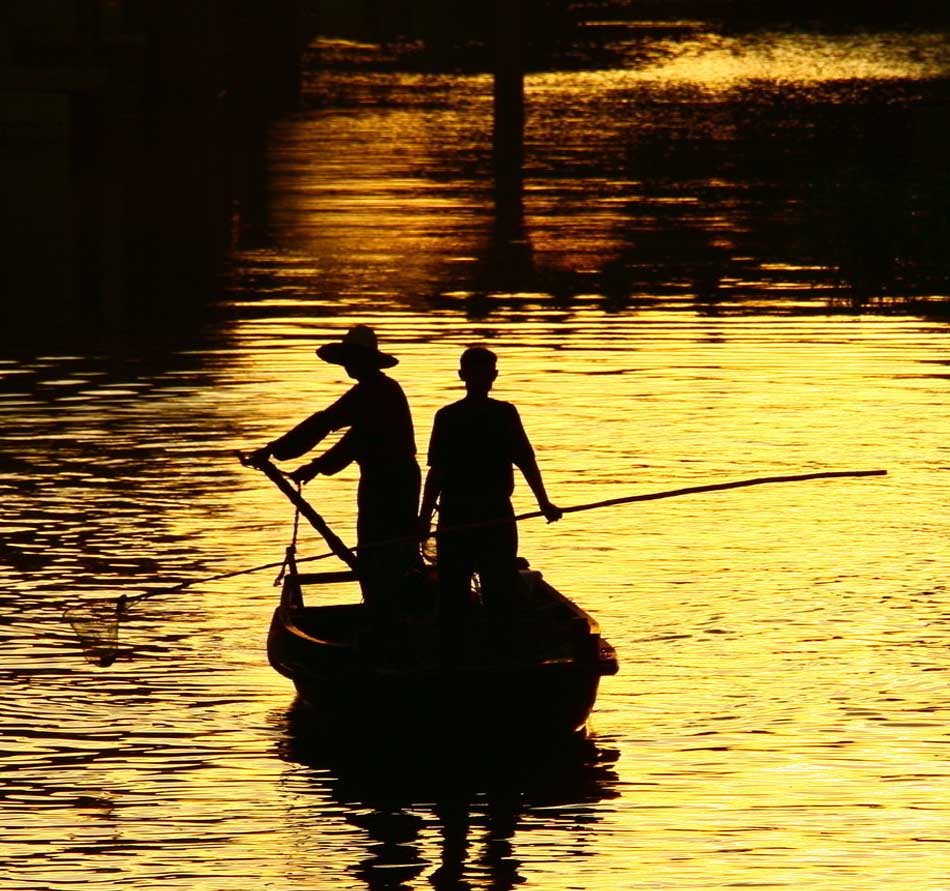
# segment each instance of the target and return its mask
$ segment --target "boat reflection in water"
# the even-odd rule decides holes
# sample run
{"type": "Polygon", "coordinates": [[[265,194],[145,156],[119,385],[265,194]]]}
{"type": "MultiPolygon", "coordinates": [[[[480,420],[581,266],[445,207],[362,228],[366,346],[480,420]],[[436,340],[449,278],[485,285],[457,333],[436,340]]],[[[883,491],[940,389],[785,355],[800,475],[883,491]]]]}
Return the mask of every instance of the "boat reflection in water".
{"type": "MultiPolygon", "coordinates": [[[[293,681],[299,695],[293,707],[280,718],[279,751],[282,759],[314,769],[304,775],[305,788],[315,793],[312,813],[294,828],[302,836],[297,851],[312,851],[323,862],[336,859],[331,846],[340,833],[327,827],[328,797],[344,823],[368,833],[369,856],[347,867],[372,888],[402,888],[425,871],[435,889],[511,888],[523,883],[513,839],[519,827],[567,829],[574,837],[600,817],[589,805],[615,796],[617,752],[599,747],[581,731],[594,704],[600,676],[617,672],[616,656],[591,617],[526,567],[522,571],[523,588],[515,604],[510,650],[498,652],[498,628],[479,626],[476,608],[471,611],[463,648],[446,664],[434,615],[434,590],[405,622],[375,622],[361,603],[306,607],[301,588],[349,573],[301,574],[290,551],[280,603],[275,611],[267,646],[272,667],[293,681]],[[469,840],[476,829],[483,840],[477,848],[469,840]]],[[[293,808],[291,821],[300,820],[300,808],[293,808]]]]}
{"type": "Polygon", "coordinates": [[[581,733],[536,736],[498,735],[489,743],[456,738],[449,746],[440,738],[406,737],[381,729],[379,736],[359,741],[333,733],[301,699],[279,718],[279,756],[303,769],[293,773],[294,790],[303,795],[288,817],[293,832],[301,834],[301,849],[314,851],[313,869],[334,856],[333,841],[340,829],[327,827],[328,812],[336,811],[344,825],[366,832],[367,855],[346,867],[372,889],[409,887],[409,883],[426,873],[430,884],[440,890],[469,888],[510,889],[527,881],[522,873],[536,858],[538,868],[548,869],[543,844],[552,834],[570,834],[574,856],[594,857],[599,849],[592,832],[605,813],[603,802],[620,796],[614,765],[620,754],[581,733]],[[528,845],[524,836],[533,831],[535,836],[528,845]],[[312,807],[304,802],[312,794],[312,807]]]}

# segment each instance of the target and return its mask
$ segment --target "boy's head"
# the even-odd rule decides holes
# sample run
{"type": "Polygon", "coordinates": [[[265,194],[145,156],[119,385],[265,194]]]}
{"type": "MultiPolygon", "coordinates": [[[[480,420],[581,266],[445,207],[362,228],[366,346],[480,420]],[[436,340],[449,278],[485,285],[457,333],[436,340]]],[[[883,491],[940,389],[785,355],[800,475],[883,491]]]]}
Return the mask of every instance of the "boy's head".
{"type": "Polygon", "coordinates": [[[492,351],[482,347],[470,347],[464,351],[460,359],[459,376],[466,385],[466,389],[470,392],[488,392],[497,376],[497,357],[492,351]]]}

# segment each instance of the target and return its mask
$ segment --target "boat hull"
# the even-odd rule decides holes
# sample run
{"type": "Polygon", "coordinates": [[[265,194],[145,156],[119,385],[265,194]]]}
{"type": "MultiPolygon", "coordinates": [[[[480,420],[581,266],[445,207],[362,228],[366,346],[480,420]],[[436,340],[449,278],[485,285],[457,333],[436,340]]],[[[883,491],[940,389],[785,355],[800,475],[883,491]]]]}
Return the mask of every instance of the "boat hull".
{"type": "Polygon", "coordinates": [[[512,645],[502,653],[497,646],[497,634],[473,621],[464,645],[449,664],[439,650],[437,626],[419,615],[398,625],[375,626],[362,604],[306,608],[292,582],[274,613],[268,638],[268,657],[274,669],[292,681],[298,693],[324,721],[359,732],[378,726],[471,732],[568,732],[584,726],[595,703],[601,676],[617,672],[614,649],[600,637],[595,621],[547,584],[534,581],[533,607],[520,616],[512,645]]]}

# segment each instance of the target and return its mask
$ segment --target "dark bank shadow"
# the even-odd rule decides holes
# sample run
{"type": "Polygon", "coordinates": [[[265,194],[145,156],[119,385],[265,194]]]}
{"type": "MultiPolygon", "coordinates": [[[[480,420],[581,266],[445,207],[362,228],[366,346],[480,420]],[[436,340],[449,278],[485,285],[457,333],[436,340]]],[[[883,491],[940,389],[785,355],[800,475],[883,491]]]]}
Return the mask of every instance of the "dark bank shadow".
{"type": "Polygon", "coordinates": [[[520,871],[519,849],[531,830],[561,830],[573,857],[595,857],[597,848],[583,841],[601,819],[598,804],[619,797],[618,778],[613,768],[620,752],[583,733],[540,737],[494,735],[489,739],[392,736],[382,728],[378,738],[356,740],[322,724],[305,704],[298,703],[277,717],[277,751],[282,760],[308,768],[305,788],[315,796],[309,825],[316,827],[316,817],[342,813],[344,822],[365,832],[366,855],[348,869],[374,890],[415,887],[423,874],[437,891],[457,891],[474,887],[505,891],[525,882],[520,871]],[[438,849],[438,860],[429,852],[438,849]]]}

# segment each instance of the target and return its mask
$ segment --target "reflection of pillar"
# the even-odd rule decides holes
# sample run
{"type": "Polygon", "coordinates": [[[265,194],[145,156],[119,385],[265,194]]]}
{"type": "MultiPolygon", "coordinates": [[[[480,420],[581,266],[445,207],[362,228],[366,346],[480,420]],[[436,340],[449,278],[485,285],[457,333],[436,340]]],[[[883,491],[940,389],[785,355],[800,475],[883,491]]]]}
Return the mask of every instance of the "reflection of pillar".
{"type": "Polygon", "coordinates": [[[495,216],[492,250],[489,260],[488,279],[485,284],[488,290],[515,291],[528,287],[533,274],[533,259],[530,244],[523,227],[523,176],[525,111],[524,106],[524,73],[522,17],[524,0],[496,0],[496,54],[494,78],[494,131],[493,145],[495,216]]]}
{"type": "Polygon", "coordinates": [[[521,238],[522,210],[522,179],[524,115],[524,74],[521,12],[522,0],[496,0],[496,54],[494,80],[494,131],[493,146],[496,219],[501,240],[516,240],[521,238]]]}

